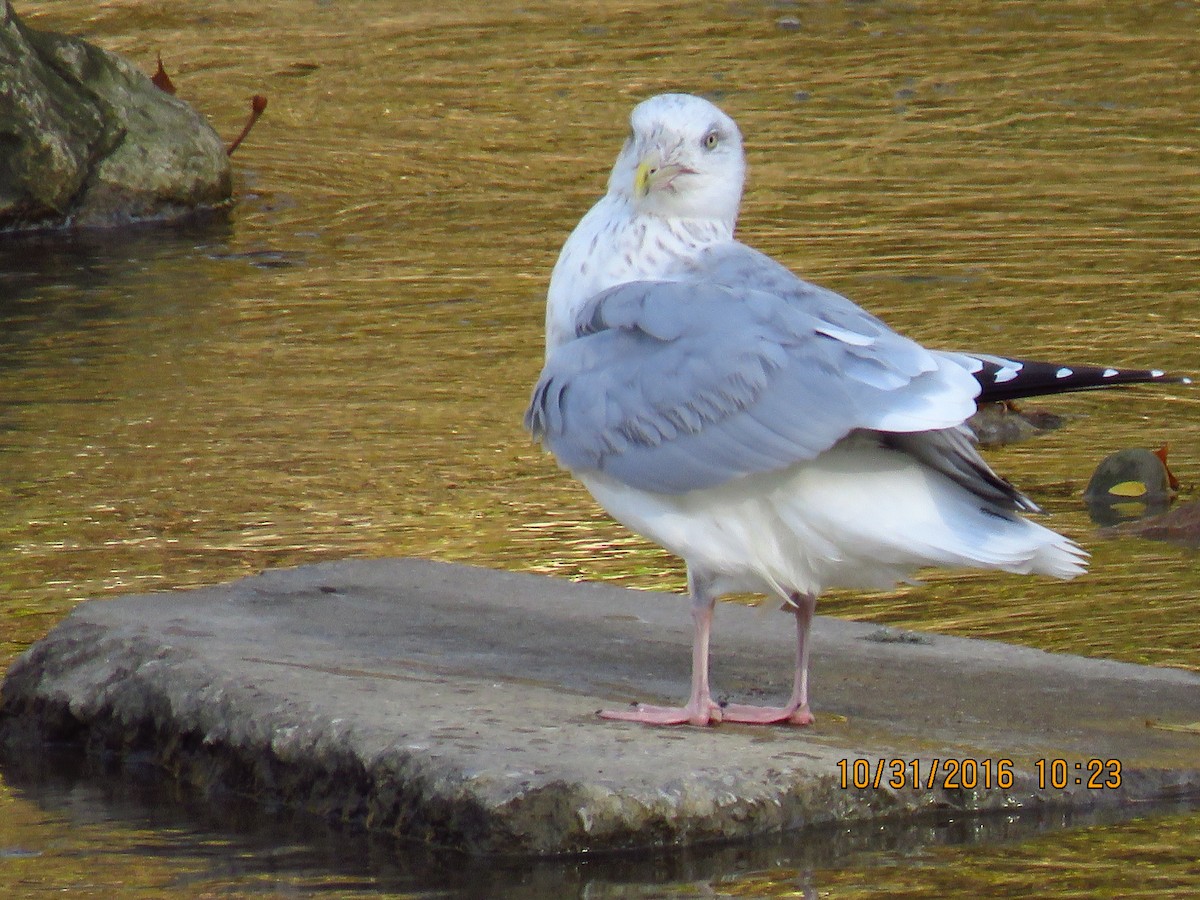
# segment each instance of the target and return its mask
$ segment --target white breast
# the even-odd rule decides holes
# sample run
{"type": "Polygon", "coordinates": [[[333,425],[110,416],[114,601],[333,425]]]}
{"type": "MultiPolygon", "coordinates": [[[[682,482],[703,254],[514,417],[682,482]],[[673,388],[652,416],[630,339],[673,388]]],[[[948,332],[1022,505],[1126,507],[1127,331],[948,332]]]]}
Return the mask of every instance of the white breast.
{"type": "Polygon", "coordinates": [[[681,277],[687,263],[704,248],[732,238],[732,231],[721,223],[705,220],[666,220],[650,215],[635,215],[628,201],[616,195],[606,195],[586,214],[567,240],[552,273],[547,298],[546,323],[546,353],[574,338],[574,321],[582,306],[598,293],[619,284],[641,280],[676,280],[681,277]]]}

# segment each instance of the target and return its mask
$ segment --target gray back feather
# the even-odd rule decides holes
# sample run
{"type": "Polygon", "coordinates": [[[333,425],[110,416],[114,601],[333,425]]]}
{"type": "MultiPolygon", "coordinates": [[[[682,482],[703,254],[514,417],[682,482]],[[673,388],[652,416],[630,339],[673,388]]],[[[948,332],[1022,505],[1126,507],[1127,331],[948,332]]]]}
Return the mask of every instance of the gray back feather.
{"type": "MultiPolygon", "coordinates": [[[[547,360],[525,418],[526,427],[571,471],[602,471],[638,489],[674,494],[714,486],[748,474],[777,470],[817,456],[854,431],[867,430],[904,434],[956,428],[973,412],[978,385],[962,365],[901,336],[842,296],[802,281],[785,268],[746,246],[734,243],[704,252],[678,272],[679,280],[630,282],[599,293],[582,308],[576,320],[576,338],[558,347],[547,360]]],[[[991,473],[968,442],[939,440],[928,456],[943,463],[936,468],[975,473],[975,462],[991,473]],[[965,444],[967,459],[958,459],[965,444]]]]}

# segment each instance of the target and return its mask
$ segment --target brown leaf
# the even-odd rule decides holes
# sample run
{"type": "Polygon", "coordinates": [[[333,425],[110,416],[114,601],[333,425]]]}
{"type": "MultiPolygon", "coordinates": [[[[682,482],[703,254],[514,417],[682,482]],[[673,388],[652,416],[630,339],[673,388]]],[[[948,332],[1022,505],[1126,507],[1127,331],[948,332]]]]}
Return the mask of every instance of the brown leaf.
{"type": "Polygon", "coordinates": [[[161,56],[161,53],[158,54],[157,69],[151,80],[159,89],[171,95],[176,94],[176,89],[164,68],[161,56]]]}
{"type": "Polygon", "coordinates": [[[1167,460],[1169,445],[1164,445],[1156,451],[1153,451],[1155,455],[1159,457],[1166,471],[1169,487],[1174,491],[1180,490],[1180,482],[1172,472],[1169,467],[1167,460]]]}

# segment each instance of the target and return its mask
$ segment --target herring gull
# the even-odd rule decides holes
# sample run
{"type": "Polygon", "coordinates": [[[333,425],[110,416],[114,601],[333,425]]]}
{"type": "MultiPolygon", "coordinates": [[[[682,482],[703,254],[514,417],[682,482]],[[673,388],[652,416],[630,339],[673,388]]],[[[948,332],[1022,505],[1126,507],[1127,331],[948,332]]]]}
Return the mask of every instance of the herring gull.
{"type": "Polygon", "coordinates": [[[1020,515],[1038,507],[983,461],[964,423],[980,401],[1163,379],[1161,372],[1059,366],[924,348],[833,291],[812,284],[733,237],[746,172],[741,137],[736,122],[704,98],[666,93],[638,104],[603,198],[584,216],[563,247],[547,291],[545,362],[524,425],[614,518],[685,560],[694,627],[691,694],[684,707],[638,706],[600,712],[607,718],[655,724],[812,723],[808,691],[809,630],[818,593],[832,587],[887,588],[927,566],[980,568],[1070,578],[1084,571],[1087,554],[1072,541],[1020,515]],[[780,708],[716,703],[708,679],[709,637],[716,598],[736,591],[777,597],[795,617],[795,671],[791,698],[780,708]]]}

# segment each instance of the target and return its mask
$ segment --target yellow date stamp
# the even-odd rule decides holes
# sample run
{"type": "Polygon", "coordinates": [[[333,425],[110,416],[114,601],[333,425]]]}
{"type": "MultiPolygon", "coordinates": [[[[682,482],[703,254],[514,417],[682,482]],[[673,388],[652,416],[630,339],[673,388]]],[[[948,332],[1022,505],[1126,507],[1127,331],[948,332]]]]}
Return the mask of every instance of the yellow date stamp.
{"type": "MultiPolygon", "coordinates": [[[[1009,789],[1015,785],[1015,762],[1008,758],[933,758],[924,759],[882,758],[844,758],[837,761],[839,787],[843,789],[942,789],[946,790],[1009,789]]],[[[1064,790],[1072,786],[1093,789],[1119,789],[1122,783],[1122,765],[1120,760],[1095,758],[1076,760],[1061,758],[1045,758],[1033,761],[1034,776],[1039,789],[1064,790]]]]}
{"type": "Polygon", "coordinates": [[[925,759],[880,758],[875,760],[864,758],[838,760],[839,784],[842,789],[892,788],[935,789],[1008,789],[1014,785],[1014,764],[1011,759],[935,758],[925,759]]]}

